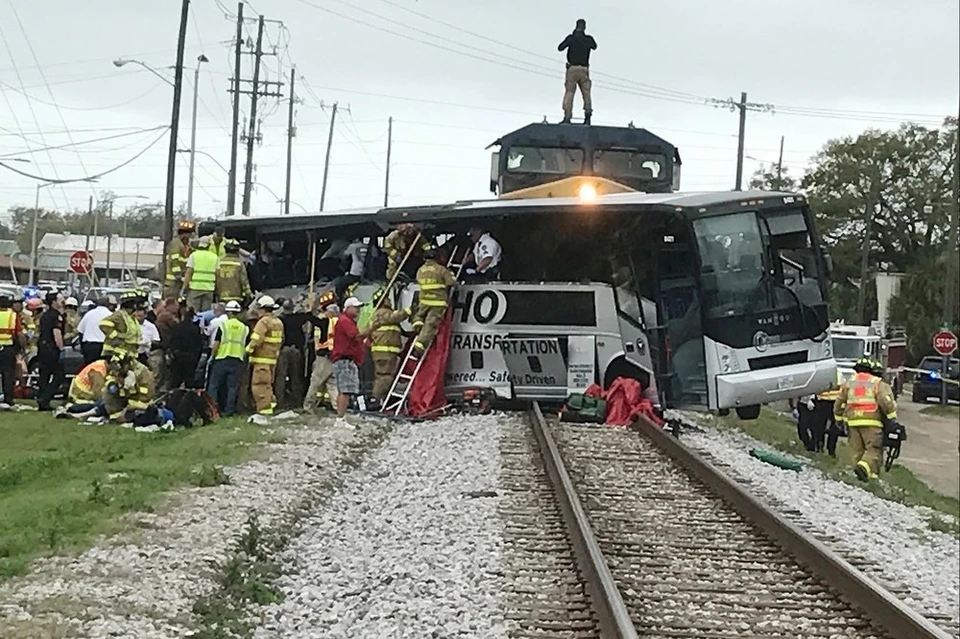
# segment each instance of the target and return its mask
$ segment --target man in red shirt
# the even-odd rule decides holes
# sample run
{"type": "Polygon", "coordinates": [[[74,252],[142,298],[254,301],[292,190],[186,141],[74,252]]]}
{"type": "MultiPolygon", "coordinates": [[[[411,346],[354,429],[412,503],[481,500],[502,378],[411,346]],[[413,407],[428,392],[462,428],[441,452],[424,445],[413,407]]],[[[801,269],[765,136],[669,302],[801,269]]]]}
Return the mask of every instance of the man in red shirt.
{"type": "Polygon", "coordinates": [[[17,355],[25,346],[20,309],[15,309],[13,300],[7,296],[0,296],[0,381],[0,391],[3,395],[2,402],[12,406],[14,402],[14,390],[17,373],[17,355]]]}
{"type": "Polygon", "coordinates": [[[334,330],[333,345],[330,359],[333,365],[333,373],[338,389],[338,395],[336,403],[337,417],[335,426],[353,428],[344,418],[348,406],[352,397],[360,393],[359,367],[363,362],[366,354],[369,331],[359,331],[357,321],[362,304],[356,297],[350,297],[344,303],[344,307],[334,330]]]}

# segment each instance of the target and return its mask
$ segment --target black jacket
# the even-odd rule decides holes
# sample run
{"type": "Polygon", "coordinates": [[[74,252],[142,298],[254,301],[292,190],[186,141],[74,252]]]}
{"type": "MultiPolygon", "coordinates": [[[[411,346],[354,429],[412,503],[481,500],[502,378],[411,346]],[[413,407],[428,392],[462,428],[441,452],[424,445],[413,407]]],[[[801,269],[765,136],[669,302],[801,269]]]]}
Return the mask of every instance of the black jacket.
{"type": "Polygon", "coordinates": [[[598,47],[594,38],[581,31],[574,31],[563,40],[558,47],[558,51],[567,50],[567,63],[571,66],[580,66],[589,67],[590,52],[598,47]]]}

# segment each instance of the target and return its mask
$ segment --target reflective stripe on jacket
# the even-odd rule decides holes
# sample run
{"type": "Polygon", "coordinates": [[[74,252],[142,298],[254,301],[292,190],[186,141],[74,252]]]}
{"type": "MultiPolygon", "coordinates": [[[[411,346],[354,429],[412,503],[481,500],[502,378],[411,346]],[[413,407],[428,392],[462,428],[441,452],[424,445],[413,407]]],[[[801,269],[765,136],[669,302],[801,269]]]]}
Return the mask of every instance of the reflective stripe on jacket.
{"type": "Polygon", "coordinates": [[[834,405],[834,415],[838,421],[845,421],[849,427],[882,428],[884,419],[893,419],[897,417],[896,405],[891,388],[883,380],[868,373],[857,373],[852,379],[842,385],[839,390],[839,395],[834,405]]]}
{"type": "Polygon", "coordinates": [[[216,361],[228,358],[244,359],[247,340],[250,331],[246,324],[235,317],[230,317],[221,325],[220,330],[222,334],[218,349],[214,359],[216,361]]]}
{"type": "Polygon", "coordinates": [[[400,324],[409,314],[404,311],[395,311],[389,308],[380,308],[375,313],[372,321],[371,346],[371,352],[398,354],[402,351],[402,338],[400,324]]]}
{"type": "Polygon", "coordinates": [[[217,254],[210,250],[199,250],[193,254],[193,269],[189,284],[190,291],[212,292],[215,290],[217,266],[219,258],[217,254]]]}
{"type": "Polygon", "coordinates": [[[92,402],[100,398],[108,372],[108,362],[102,359],[91,363],[85,367],[76,375],[71,383],[68,395],[71,402],[76,403],[83,403],[92,402]]]}
{"type": "Polygon", "coordinates": [[[247,276],[245,267],[238,256],[230,254],[219,259],[216,270],[216,292],[220,302],[239,301],[247,297],[253,297],[247,276]]]}
{"type": "Polygon", "coordinates": [[[178,282],[182,280],[186,266],[186,262],[191,252],[189,245],[184,243],[179,237],[175,237],[170,243],[168,250],[165,280],[169,282],[178,282]]]}
{"type": "Polygon", "coordinates": [[[284,332],[281,320],[270,314],[259,319],[250,337],[250,341],[246,348],[246,352],[250,355],[249,360],[250,364],[275,365],[282,345],[284,332]]]}
{"type": "Polygon", "coordinates": [[[417,283],[420,289],[419,298],[419,304],[428,307],[446,307],[448,302],[448,289],[456,284],[455,278],[448,269],[432,259],[428,259],[418,271],[416,277],[417,283]]]}
{"type": "Polygon", "coordinates": [[[136,319],[124,309],[120,309],[99,322],[99,327],[104,334],[105,338],[103,349],[103,355],[109,356],[117,352],[126,352],[135,358],[138,354],[141,328],[136,319]]]}
{"type": "Polygon", "coordinates": [[[839,369],[837,369],[836,380],[835,386],[816,395],[817,399],[834,402],[839,398],[840,394],[839,390],[843,383],[843,376],[839,369]]]}
{"type": "Polygon", "coordinates": [[[2,309],[0,312],[0,348],[14,345],[14,337],[17,320],[17,313],[10,309],[2,309]]]}
{"type": "Polygon", "coordinates": [[[337,317],[330,317],[328,320],[327,335],[325,340],[321,341],[323,333],[321,328],[317,327],[314,330],[315,351],[332,351],[334,330],[338,319],[337,317]]]}

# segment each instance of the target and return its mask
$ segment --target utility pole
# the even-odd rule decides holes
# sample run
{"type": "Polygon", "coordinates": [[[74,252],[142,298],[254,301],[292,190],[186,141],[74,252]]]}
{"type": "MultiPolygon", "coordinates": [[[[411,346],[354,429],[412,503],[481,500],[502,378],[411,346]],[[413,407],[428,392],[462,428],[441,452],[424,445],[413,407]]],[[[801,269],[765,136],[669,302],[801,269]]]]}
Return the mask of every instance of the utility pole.
{"type": "Polygon", "coordinates": [[[189,165],[188,188],[187,215],[191,218],[193,217],[193,203],[196,148],[197,116],[198,104],[199,82],[200,65],[208,60],[204,54],[197,57],[197,65],[195,70],[194,79],[192,109],[192,118],[189,165]]]}
{"type": "Polygon", "coordinates": [[[784,146],[785,136],[781,135],[780,145],[779,156],[777,168],[777,188],[781,190],[783,189],[782,174],[783,162],[784,146]]]}
{"type": "Polygon", "coordinates": [[[388,120],[388,136],[386,160],[385,181],[384,203],[384,207],[388,206],[390,179],[391,158],[392,146],[392,115],[388,120]]]}
{"type": "Polygon", "coordinates": [[[89,252],[90,248],[91,230],[95,233],[96,226],[95,219],[93,216],[93,197],[94,196],[90,195],[88,201],[88,220],[91,226],[88,231],[85,243],[85,251],[89,252]]]}
{"type": "Polygon", "coordinates": [[[320,211],[324,211],[325,197],[327,186],[331,151],[335,122],[338,106],[336,102],[332,106],[332,110],[325,159],[320,202],[320,211]]]}
{"type": "Polygon", "coordinates": [[[243,37],[243,2],[238,2],[236,40],[235,44],[234,77],[232,81],[232,87],[233,97],[231,159],[228,173],[227,216],[235,215],[236,197],[236,187],[238,152],[239,118],[239,108],[241,96],[240,87],[241,65],[241,57],[243,37]]]}
{"type": "MultiPolygon", "coordinates": [[[[112,198],[109,203],[108,214],[108,219],[109,221],[108,228],[106,262],[105,277],[105,285],[109,287],[110,281],[111,255],[112,249],[112,220],[114,201],[112,198]]],[[[164,259],[164,263],[166,263],[166,259],[164,259]]],[[[164,254],[166,256],[166,249],[164,254]]]]}
{"type": "Polygon", "coordinates": [[[740,191],[742,187],[745,149],[745,135],[746,115],[747,111],[770,112],[774,109],[772,104],[752,103],[747,101],[747,92],[742,92],[738,102],[732,98],[722,99],[712,99],[708,102],[717,107],[727,107],[731,112],[739,111],[739,127],[737,160],[735,184],[735,190],[740,191]]]}
{"type": "Polygon", "coordinates": [[[865,311],[866,295],[869,276],[869,259],[872,237],[872,219],[876,211],[879,189],[879,177],[875,171],[871,179],[870,189],[864,213],[865,228],[861,254],[860,279],[857,302],[857,321],[868,326],[869,322],[865,320],[865,311]]]}
{"type": "Polygon", "coordinates": [[[956,145],[955,154],[953,204],[951,214],[950,230],[947,256],[948,260],[947,294],[945,296],[945,316],[946,327],[952,329],[957,318],[954,316],[955,296],[957,292],[960,255],[957,254],[960,241],[958,234],[958,225],[960,225],[960,110],[958,110],[956,145]]]}
{"type": "Polygon", "coordinates": [[[290,75],[289,100],[288,118],[286,172],[284,207],[283,214],[290,215],[291,183],[292,156],[293,148],[293,138],[297,135],[294,126],[295,84],[295,74],[296,70],[293,66],[290,75]]]}
{"type": "Polygon", "coordinates": [[[249,133],[247,137],[247,150],[244,187],[242,206],[242,215],[250,216],[250,194],[252,186],[253,156],[254,144],[256,140],[256,114],[259,91],[260,62],[263,54],[262,49],[262,43],[264,27],[264,16],[260,15],[258,21],[258,32],[254,57],[255,55],[251,97],[251,109],[249,117],[249,133]]]}
{"type": "MultiPolygon", "coordinates": [[[[174,73],[174,89],[168,158],[164,226],[164,255],[166,255],[169,244],[173,237],[175,194],[175,170],[176,166],[181,94],[182,90],[184,53],[190,0],[182,0],[181,16],[174,73]]],[[[164,260],[164,272],[166,269],[166,260],[164,260]]]]}

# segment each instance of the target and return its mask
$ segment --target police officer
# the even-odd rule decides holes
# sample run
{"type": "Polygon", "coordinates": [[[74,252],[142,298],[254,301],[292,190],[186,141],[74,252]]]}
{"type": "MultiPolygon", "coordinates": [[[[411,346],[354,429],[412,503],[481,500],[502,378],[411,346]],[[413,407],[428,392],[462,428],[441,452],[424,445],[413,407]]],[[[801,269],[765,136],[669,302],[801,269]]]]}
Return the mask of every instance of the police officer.
{"type": "Polygon", "coordinates": [[[373,398],[380,402],[386,398],[397,372],[402,343],[402,339],[400,323],[409,316],[409,310],[393,310],[388,298],[384,298],[385,290],[381,288],[374,295],[372,299],[373,306],[380,305],[374,314],[371,325],[371,350],[374,366],[373,398]]]}
{"type": "Polygon", "coordinates": [[[866,358],[861,358],[854,366],[855,373],[854,377],[840,386],[839,395],[834,405],[834,415],[838,422],[844,422],[849,429],[849,441],[854,452],[856,465],[854,469],[858,479],[865,481],[877,477],[882,458],[883,446],[883,425],[885,420],[896,420],[897,409],[892,390],[886,382],[874,375],[875,363],[866,358]]]}
{"type": "Polygon", "coordinates": [[[315,356],[309,386],[305,396],[303,408],[307,412],[315,409],[319,402],[320,395],[325,392],[331,405],[335,407],[338,394],[337,386],[333,377],[333,368],[330,356],[332,352],[334,331],[338,318],[338,309],[336,305],[336,295],[334,291],[327,291],[320,296],[317,307],[320,315],[312,321],[313,329],[315,356]]]}
{"type": "Polygon", "coordinates": [[[276,404],[276,399],[273,390],[274,376],[277,359],[283,340],[283,323],[272,314],[276,308],[276,303],[271,296],[262,296],[257,302],[256,314],[257,320],[246,349],[249,359],[251,374],[250,387],[257,413],[263,415],[273,415],[276,404]]]}
{"type": "Polygon", "coordinates": [[[186,303],[198,313],[206,312],[213,307],[216,284],[216,274],[219,257],[216,251],[210,248],[210,238],[201,238],[198,242],[198,250],[194,251],[187,260],[182,290],[180,296],[186,299],[186,303]]]}
{"type": "Polygon", "coordinates": [[[139,350],[141,326],[134,313],[146,303],[147,297],[142,291],[132,290],[123,293],[120,300],[120,308],[99,322],[99,326],[105,337],[102,353],[105,358],[109,358],[118,353],[126,353],[136,359],[139,350]]]}
{"type": "Polygon", "coordinates": [[[25,340],[22,327],[22,320],[19,313],[13,309],[13,300],[8,296],[0,296],[0,383],[0,390],[3,394],[3,402],[11,406],[14,401],[14,391],[17,374],[17,355],[25,346],[25,340]]]}
{"type": "Polygon", "coordinates": [[[424,253],[425,262],[417,272],[416,278],[419,289],[419,300],[413,326],[419,332],[414,341],[412,351],[415,357],[421,356],[432,343],[445,314],[448,303],[449,291],[457,282],[450,270],[436,261],[436,248],[431,245],[424,253]]]}
{"type": "Polygon", "coordinates": [[[195,223],[188,221],[181,221],[178,226],[177,237],[173,238],[168,247],[166,262],[166,269],[163,295],[165,299],[177,298],[181,292],[187,261],[192,251],[190,244],[190,239],[195,230],[195,223]]]}
{"type": "Polygon", "coordinates": [[[38,384],[37,406],[39,411],[48,411],[52,409],[51,403],[57,393],[61,390],[64,380],[64,368],[62,360],[62,354],[64,346],[64,335],[63,298],[58,292],[49,292],[46,297],[47,309],[40,318],[38,329],[37,354],[39,375],[38,384]]]}
{"type": "Polygon", "coordinates": [[[208,381],[208,391],[216,402],[222,416],[232,416],[236,411],[240,380],[246,355],[245,350],[250,331],[249,327],[237,317],[242,309],[238,301],[231,301],[226,304],[227,320],[218,327],[214,340],[211,355],[213,360],[208,381]]]}
{"type": "Polygon", "coordinates": [[[216,278],[215,289],[217,301],[226,303],[234,301],[243,306],[252,296],[252,292],[245,266],[239,257],[240,247],[238,241],[231,239],[226,239],[223,243],[225,254],[219,259],[216,269],[216,278]]]}

